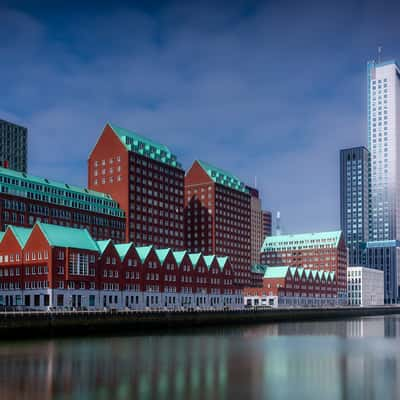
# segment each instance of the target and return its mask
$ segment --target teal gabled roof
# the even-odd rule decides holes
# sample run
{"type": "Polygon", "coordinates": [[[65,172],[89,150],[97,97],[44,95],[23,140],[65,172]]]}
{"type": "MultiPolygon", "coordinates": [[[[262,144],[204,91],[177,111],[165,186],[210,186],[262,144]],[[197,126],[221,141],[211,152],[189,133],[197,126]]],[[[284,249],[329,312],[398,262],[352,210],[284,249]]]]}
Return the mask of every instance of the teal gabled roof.
{"type": "Polygon", "coordinates": [[[133,245],[133,244],[131,241],[130,243],[116,244],[114,246],[122,262],[125,258],[125,257],[129,250],[133,245]]]}
{"type": "Polygon", "coordinates": [[[246,193],[250,192],[249,191],[244,183],[238,178],[230,173],[219,168],[215,167],[208,163],[198,160],[197,161],[202,168],[213,181],[220,184],[233,189],[246,193]]]}
{"type": "Polygon", "coordinates": [[[173,255],[178,266],[180,266],[182,262],[184,257],[187,253],[185,250],[183,251],[173,251],[173,255]]]}
{"type": "Polygon", "coordinates": [[[303,267],[298,267],[297,270],[300,278],[301,278],[303,277],[304,269],[303,267]]]}
{"type": "Polygon", "coordinates": [[[324,276],[324,271],[320,270],[318,270],[317,273],[320,279],[321,281],[324,276]]]}
{"type": "Polygon", "coordinates": [[[102,254],[103,254],[109,244],[112,242],[111,239],[107,239],[109,240],[96,241],[97,245],[101,255],[102,254]]]}
{"type": "Polygon", "coordinates": [[[160,264],[163,264],[166,258],[170,252],[172,250],[169,248],[165,248],[167,249],[156,249],[155,251],[159,261],[160,261],[160,264]]]}
{"type": "Polygon", "coordinates": [[[227,261],[228,261],[228,257],[226,256],[216,256],[217,260],[220,270],[223,270],[227,261]]]}
{"type": "Polygon", "coordinates": [[[251,272],[254,273],[265,275],[264,274],[268,266],[266,265],[256,264],[251,266],[251,272]]]}
{"type": "Polygon", "coordinates": [[[137,253],[142,263],[145,262],[146,259],[153,247],[152,245],[148,245],[150,246],[146,246],[136,247],[136,249],[137,253]]]}
{"type": "Polygon", "coordinates": [[[264,278],[285,278],[288,272],[289,268],[288,266],[268,266],[265,271],[264,276],[264,278]]]}
{"type": "Polygon", "coordinates": [[[108,124],[118,137],[126,148],[128,150],[147,157],[177,168],[182,168],[181,164],[177,162],[176,156],[171,153],[167,146],[158,143],[138,134],[139,133],[122,128],[110,123],[108,124]]]}
{"type": "Polygon", "coordinates": [[[314,280],[315,280],[318,275],[318,271],[316,270],[312,270],[311,273],[314,280]]]}
{"type": "Polygon", "coordinates": [[[192,263],[193,267],[196,267],[202,255],[202,253],[193,253],[189,254],[189,257],[192,263]]]}
{"type": "Polygon", "coordinates": [[[304,272],[306,279],[310,279],[309,278],[311,271],[306,269],[304,272]]]}
{"type": "Polygon", "coordinates": [[[333,271],[330,272],[330,276],[333,282],[334,278],[335,280],[335,272],[333,271]]]}
{"type": "Polygon", "coordinates": [[[327,281],[330,277],[329,271],[324,271],[324,276],[327,281]]]}
{"type": "Polygon", "coordinates": [[[4,231],[0,231],[0,242],[2,240],[5,234],[5,232],[4,231]]]}
{"type": "Polygon", "coordinates": [[[31,233],[32,229],[33,228],[28,228],[13,226],[8,226],[7,230],[8,229],[10,229],[14,234],[21,247],[24,247],[31,233]]]}
{"type": "Polygon", "coordinates": [[[210,269],[213,262],[216,256],[214,255],[205,255],[204,257],[203,255],[205,263],[208,269],[210,269]]]}
{"type": "Polygon", "coordinates": [[[90,250],[100,252],[97,244],[90,235],[87,229],[80,229],[49,224],[38,222],[37,225],[41,230],[51,246],[54,247],[61,247],[81,249],[90,250]]]}
{"type": "Polygon", "coordinates": [[[262,247],[261,252],[271,251],[290,250],[306,249],[310,248],[337,247],[339,243],[342,233],[342,231],[333,231],[331,232],[309,233],[304,234],[282,235],[266,237],[262,247]]]}
{"type": "Polygon", "coordinates": [[[290,267],[289,269],[291,273],[291,274],[294,278],[297,268],[297,267],[290,267]]]}

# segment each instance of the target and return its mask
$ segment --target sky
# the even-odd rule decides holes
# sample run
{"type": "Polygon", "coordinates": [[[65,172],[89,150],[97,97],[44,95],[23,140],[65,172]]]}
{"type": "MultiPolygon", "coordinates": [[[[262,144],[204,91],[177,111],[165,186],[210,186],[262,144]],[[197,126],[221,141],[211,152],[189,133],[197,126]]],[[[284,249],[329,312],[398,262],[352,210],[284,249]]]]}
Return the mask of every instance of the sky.
{"type": "Polygon", "coordinates": [[[339,149],[366,144],[366,62],[377,57],[377,46],[383,46],[382,59],[400,59],[399,23],[400,1],[212,1],[154,1],[140,2],[108,1],[86,2],[0,0],[0,118],[19,123],[28,128],[28,169],[31,174],[82,186],[87,186],[87,157],[105,125],[109,121],[167,145],[187,170],[195,159],[203,160],[229,171],[260,191],[264,208],[281,213],[281,227],[284,234],[338,229],[340,225],[339,189],[339,149]]]}

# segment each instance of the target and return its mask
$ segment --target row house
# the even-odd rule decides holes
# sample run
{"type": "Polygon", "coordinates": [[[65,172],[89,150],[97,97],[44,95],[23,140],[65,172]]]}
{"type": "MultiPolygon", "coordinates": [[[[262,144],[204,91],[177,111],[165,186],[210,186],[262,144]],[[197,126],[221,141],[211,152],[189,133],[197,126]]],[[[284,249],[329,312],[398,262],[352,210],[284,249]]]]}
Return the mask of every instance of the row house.
{"type": "Polygon", "coordinates": [[[234,283],[234,270],[228,257],[220,257],[198,253],[192,253],[182,250],[175,251],[169,248],[159,249],[151,245],[143,246],[136,246],[132,243],[115,244],[112,240],[95,241],[86,229],[78,229],[42,223],[36,223],[32,229],[10,226],[0,236],[0,305],[28,309],[64,309],[68,308],[89,309],[158,309],[237,308],[243,307],[242,289],[234,283]]]}
{"type": "Polygon", "coordinates": [[[244,289],[245,304],[251,306],[257,306],[261,305],[277,307],[278,306],[316,306],[337,305],[339,302],[338,294],[337,277],[335,272],[331,271],[305,269],[301,267],[277,266],[266,266],[258,265],[258,271],[263,270],[263,282],[262,287],[250,287],[244,289]]]}

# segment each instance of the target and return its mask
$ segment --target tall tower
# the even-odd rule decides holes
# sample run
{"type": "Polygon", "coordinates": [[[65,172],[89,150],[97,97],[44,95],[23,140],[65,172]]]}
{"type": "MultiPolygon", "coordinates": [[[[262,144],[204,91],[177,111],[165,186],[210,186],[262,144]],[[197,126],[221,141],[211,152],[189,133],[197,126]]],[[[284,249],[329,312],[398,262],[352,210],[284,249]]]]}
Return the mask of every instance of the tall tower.
{"type": "Polygon", "coordinates": [[[400,69],[395,61],[376,62],[372,61],[367,63],[368,99],[368,146],[371,156],[371,201],[369,241],[367,245],[368,266],[383,270],[385,278],[385,303],[399,302],[400,298],[399,286],[400,236],[400,69]]]}

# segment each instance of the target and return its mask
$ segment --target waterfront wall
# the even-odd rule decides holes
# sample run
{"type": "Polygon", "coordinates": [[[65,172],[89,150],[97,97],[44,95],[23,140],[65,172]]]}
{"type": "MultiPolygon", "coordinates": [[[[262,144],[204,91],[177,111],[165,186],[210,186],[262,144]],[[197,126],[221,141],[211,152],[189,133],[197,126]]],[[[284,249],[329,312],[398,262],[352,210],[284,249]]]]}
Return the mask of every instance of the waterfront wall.
{"type": "Polygon", "coordinates": [[[319,309],[315,308],[278,309],[223,311],[179,312],[132,312],[128,311],[104,312],[83,312],[79,311],[71,312],[0,312],[0,338],[40,338],[58,336],[76,336],[114,334],[115,335],[140,333],[147,330],[168,330],[182,328],[195,328],[200,327],[266,323],[277,322],[315,321],[320,320],[349,318],[378,315],[400,314],[400,306],[383,306],[379,307],[352,308],[348,307],[319,309]]]}

